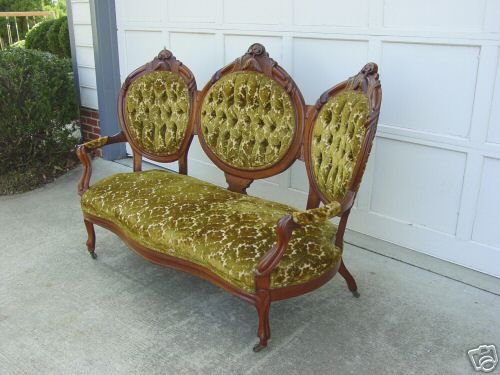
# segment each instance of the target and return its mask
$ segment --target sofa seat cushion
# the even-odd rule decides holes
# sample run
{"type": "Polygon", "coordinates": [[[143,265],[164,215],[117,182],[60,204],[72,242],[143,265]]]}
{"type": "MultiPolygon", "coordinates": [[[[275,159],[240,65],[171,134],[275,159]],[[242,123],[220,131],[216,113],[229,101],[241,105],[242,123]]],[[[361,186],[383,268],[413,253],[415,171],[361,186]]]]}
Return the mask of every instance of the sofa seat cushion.
{"type": "MultiPolygon", "coordinates": [[[[121,228],[126,235],[149,249],[201,265],[235,286],[250,292],[254,291],[254,273],[259,260],[276,242],[276,224],[281,217],[297,210],[293,207],[233,192],[195,178],[164,171],[152,171],[116,174],[98,181],[82,196],[81,205],[84,212],[112,222],[121,228]]],[[[280,263],[271,276],[271,288],[277,288],[302,283],[317,278],[337,265],[341,257],[341,250],[332,244],[338,227],[327,221],[322,223],[299,227],[294,232],[288,248],[280,263]]]]}

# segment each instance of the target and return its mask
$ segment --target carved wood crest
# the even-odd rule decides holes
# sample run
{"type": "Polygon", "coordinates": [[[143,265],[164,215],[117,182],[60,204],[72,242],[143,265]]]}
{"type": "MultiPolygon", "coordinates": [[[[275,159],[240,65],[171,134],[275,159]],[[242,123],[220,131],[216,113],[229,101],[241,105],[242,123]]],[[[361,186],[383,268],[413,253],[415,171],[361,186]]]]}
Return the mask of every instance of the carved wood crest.
{"type": "Polygon", "coordinates": [[[193,74],[181,61],[177,60],[171,51],[167,49],[163,49],[153,60],[147,63],[129,75],[126,79],[123,86],[127,88],[138,76],[152,72],[159,71],[169,71],[173,73],[178,74],[185,80],[189,91],[192,92],[196,89],[196,82],[193,74]]]}

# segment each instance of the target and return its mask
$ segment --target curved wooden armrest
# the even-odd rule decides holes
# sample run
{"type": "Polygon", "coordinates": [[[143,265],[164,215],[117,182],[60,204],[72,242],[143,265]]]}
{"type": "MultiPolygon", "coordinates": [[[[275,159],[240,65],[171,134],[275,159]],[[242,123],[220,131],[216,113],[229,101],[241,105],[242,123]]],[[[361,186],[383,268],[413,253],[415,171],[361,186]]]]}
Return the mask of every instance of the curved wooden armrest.
{"type": "Polygon", "coordinates": [[[78,193],[81,197],[88,189],[92,171],[91,159],[89,158],[88,151],[100,148],[106,145],[117,143],[126,142],[127,140],[125,134],[121,132],[111,136],[106,136],[98,138],[77,146],[76,149],[76,154],[78,158],[81,162],[83,166],[83,173],[79,181],[78,186],[78,193]]]}
{"type": "Polygon", "coordinates": [[[336,236],[336,245],[342,241],[348,214],[353,205],[355,196],[355,192],[349,190],[346,194],[342,202],[332,202],[322,207],[307,210],[303,212],[296,212],[283,216],[278,222],[276,228],[277,238],[277,242],[261,259],[258,264],[256,272],[256,288],[268,287],[269,279],[268,277],[278,264],[286,251],[288,244],[294,230],[302,225],[316,223],[327,220],[336,216],[341,216],[341,221],[336,236]]]}
{"type": "Polygon", "coordinates": [[[292,215],[288,214],[279,220],[276,228],[277,238],[277,242],[261,259],[257,267],[256,275],[260,277],[269,275],[274,269],[281,259],[287,247],[290,238],[291,238],[293,230],[300,225],[293,221],[292,215]]]}

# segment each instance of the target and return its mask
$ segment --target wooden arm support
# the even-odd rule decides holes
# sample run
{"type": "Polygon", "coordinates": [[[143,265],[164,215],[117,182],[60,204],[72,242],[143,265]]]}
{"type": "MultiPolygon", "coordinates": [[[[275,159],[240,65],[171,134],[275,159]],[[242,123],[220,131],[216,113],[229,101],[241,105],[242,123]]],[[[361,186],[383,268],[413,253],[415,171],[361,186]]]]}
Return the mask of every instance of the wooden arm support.
{"type": "Polygon", "coordinates": [[[276,228],[277,238],[277,242],[261,259],[257,267],[255,281],[256,279],[256,290],[261,289],[269,289],[270,283],[270,275],[280,261],[286,250],[294,229],[300,225],[293,221],[292,215],[288,214],[279,220],[276,228]]]}
{"type": "MultiPolygon", "coordinates": [[[[256,289],[269,289],[270,285],[270,275],[279,263],[283,256],[288,246],[289,241],[292,236],[294,230],[302,225],[304,225],[296,222],[291,214],[287,214],[279,220],[276,228],[277,238],[277,242],[259,261],[255,275],[256,289]]],[[[342,248],[343,242],[343,238],[349,214],[354,202],[355,193],[349,190],[340,204],[336,205],[339,207],[331,217],[323,219],[327,220],[338,215],[341,219],[336,235],[335,242],[336,247],[342,248]]]]}
{"type": "Polygon", "coordinates": [[[106,145],[117,143],[126,142],[127,140],[125,134],[121,132],[111,136],[107,137],[107,136],[99,138],[77,146],[76,149],[76,154],[78,158],[81,162],[83,166],[83,173],[79,181],[78,186],[78,193],[81,197],[88,189],[92,172],[92,165],[91,160],[89,156],[88,151],[100,148],[106,145]]]}

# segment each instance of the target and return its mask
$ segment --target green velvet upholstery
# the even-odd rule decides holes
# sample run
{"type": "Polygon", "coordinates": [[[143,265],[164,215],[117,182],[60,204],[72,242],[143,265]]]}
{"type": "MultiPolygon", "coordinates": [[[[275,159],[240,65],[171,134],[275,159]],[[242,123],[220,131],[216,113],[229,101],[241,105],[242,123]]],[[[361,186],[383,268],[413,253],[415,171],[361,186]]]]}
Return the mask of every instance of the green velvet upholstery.
{"type": "Polygon", "coordinates": [[[99,148],[107,144],[109,136],[104,136],[102,137],[100,137],[87,142],[82,145],[89,150],[99,148]]]}
{"type": "Polygon", "coordinates": [[[313,175],[320,191],[331,201],[340,201],[345,195],[357,161],[366,130],[364,126],[368,116],[369,110],[368,98],[361,91],[344,90],[328,100],[321,109],[314,125],[311,149],[313,175]]]}
{"type": "MultiPolygon", "coordinates": [[[[280,218],[295,211],[293,207],[233,192],[192,177],[163,171],[154,170],[145,172],[123,173],[114,175],[97,182],[82,196],[81,205],[84,212],[109,220],[119,226],[127,236],[155,251],[191,261],[205,267],[233,285],[250,292],[254,291],[254,272],[260,259],[276,242],[275,228],[280,218]]],[[[271,286],[275,288],[302,283],[318,277],[337,265],[341,257],[341,250],[332,244],[337,227],[327,220],[317,224],[301,226],[294,231],[285,254],[271,277],[271,286]]]]}
{"type": "Polygon", "coordinates": [[[321,223],[334,217],[341,212],[341,207],[340,203],[336,201],[333,201],[321,207],[305,210],[307,211],[297,211],[292,213],[292,217],[294,222],[301,225],[307,225],[311,224],[316,225],[321,223]]]}
{"type": "Polygon", "coordinates": [[[201,111],[201,125],[202,135],[212,152],[220,159],[231,166],[244,169],[258,169],[272,166],[282,159],[288,150],[292,142],[295,129],[295,114],[291,99],[284,89],[272,79],[263,74],[255,72],[235,72],[222,77],[208,91],[203,101],[201,111]]]}
{"type": "Polygon", "coordinates": [[[167,71],[158,71],[145,74],[132,82],[126,94],[125,107],[125,113],[127,125],[132,140],[142,149],[154,155],[161,156],[172,155],[178,151],[184,138],[188,124],[190,108],[190,101],[188,88],[186,83],[178,74],[167,71]]]}

